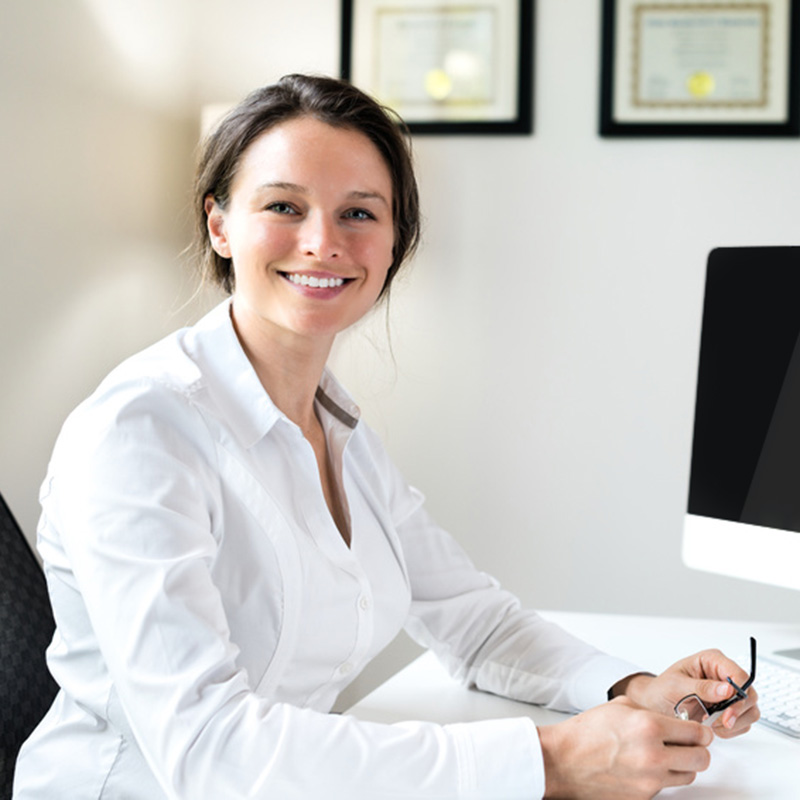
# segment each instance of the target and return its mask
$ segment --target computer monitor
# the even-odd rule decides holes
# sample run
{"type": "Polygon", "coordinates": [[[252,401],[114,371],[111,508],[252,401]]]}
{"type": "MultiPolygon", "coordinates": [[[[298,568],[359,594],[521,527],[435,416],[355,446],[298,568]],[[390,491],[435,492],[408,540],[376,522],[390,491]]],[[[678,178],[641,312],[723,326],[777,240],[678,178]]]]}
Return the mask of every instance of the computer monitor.
{"type": "Polygon", "coordinates": [[[800,335],[800,247],[749,247],[713,249],[708,258],[700,348],[688,506],[683,535],[683,559],[688,567],[800,590],[800,335]]]}

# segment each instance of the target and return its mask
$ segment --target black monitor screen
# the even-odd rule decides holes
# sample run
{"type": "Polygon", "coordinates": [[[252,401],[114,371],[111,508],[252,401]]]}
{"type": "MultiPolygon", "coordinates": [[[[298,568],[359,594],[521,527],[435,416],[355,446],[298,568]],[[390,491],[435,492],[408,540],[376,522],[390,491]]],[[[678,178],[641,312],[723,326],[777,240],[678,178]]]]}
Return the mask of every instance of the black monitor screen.
{"type": "Polygon", "coordinates": [[[718,248],[709,255],[702,327],[688,511],[693,514],[800,532],[800,317],[800,247],[767,247],[763,248],[718,248]]]}

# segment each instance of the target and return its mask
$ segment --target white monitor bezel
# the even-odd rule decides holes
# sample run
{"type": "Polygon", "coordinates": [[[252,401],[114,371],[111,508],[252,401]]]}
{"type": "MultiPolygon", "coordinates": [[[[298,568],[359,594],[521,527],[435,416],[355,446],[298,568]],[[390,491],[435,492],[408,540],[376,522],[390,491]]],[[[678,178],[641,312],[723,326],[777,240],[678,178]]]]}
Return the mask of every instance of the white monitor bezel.
{"type": "Polygon", "coordinates": [[[792,589],[800,590],[800,533],[687,513],[685,517],[682,547],[683,563],[690,568],[792,589]]]}

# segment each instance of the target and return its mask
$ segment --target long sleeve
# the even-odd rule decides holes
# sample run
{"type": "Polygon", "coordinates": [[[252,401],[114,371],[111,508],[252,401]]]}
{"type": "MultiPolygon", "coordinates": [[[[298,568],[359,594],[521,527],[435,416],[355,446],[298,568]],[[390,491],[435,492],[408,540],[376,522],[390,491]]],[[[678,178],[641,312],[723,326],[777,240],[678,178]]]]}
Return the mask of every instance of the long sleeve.
{"type": "Polygon", "coordinates": [[[640,670],[637,666],[605,654],[549,622],[533,611],[522,609],[516,596],[502,589],[495,579],[478,570],[456,540],[436,523],[425,510],[423,495],[408,485],[375,436],[370,434],[371,460],[379,466],[387,505],[393,509],[395,526],[401,545],[412,593],[412,604],[405,630],[422,645],[433,650],[455,678],[481,690],[567,712],[583,711],[605,701],[608,688],[620,679],[640,670]]]}
{"type": "Polygon", "coordinates": [[[501,588],[494,579],[478,570],[455,540],[435,524],[423,507],[418,507],[400,527],[412,589],[413,600],[407,630],[416,640],[436,653],[454,677],[475,688],[511,698],[569,712],[581,711],[605,701],[607,689],[621,678],[639,670],[636,666],[605,654],[573,636],[533,611],[523,609],[515,596],[501,588]]]}
{"type": "MultiPolygon", "coordinates": [[[[58,657],[63,643],[54,645],[51,661],[56,677],[88,707],[98,728],[105,726],[128,747],[138,747],[166,797],[285,798],[500,798],[533,797],[541,793],[543,777],[535,728],[527,719],[447,726],[413,722],[388,727],[284,704],[255,693],[251,676],[239,665],[226,614],[226,603],[214,578],[226,532],[222,525],[223,490],[213,443],[198,412],[176,392],[126,387],[88,419],[81,411],[64,430],[43,497],[45,511],[39,535],[59,627],[72,648],[85,647],[85,667],[77,678],[58,657]]],[[[30,775],[37,771],[36,751],[22,769],[30,775]]],[[[75,668],[74,649],[68,667],[75,668]]],[[[43,774],[53,770],[41,762],[43,774]]],[[[264,640],[275,642],[277,631],[264,640]]]]}

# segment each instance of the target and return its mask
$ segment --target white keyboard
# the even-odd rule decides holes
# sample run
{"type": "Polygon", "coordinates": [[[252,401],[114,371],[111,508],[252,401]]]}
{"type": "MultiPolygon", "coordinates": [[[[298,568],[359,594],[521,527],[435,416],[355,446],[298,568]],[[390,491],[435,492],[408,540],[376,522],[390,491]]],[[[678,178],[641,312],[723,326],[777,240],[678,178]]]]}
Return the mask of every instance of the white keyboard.
{"type": "Polygon", "coordinates": [[[800,668],[796,669],[770,659],[758,657],[755,687],[758,692],[761,717],[760,722],[790,736],[800,739],[800,668]]]}

